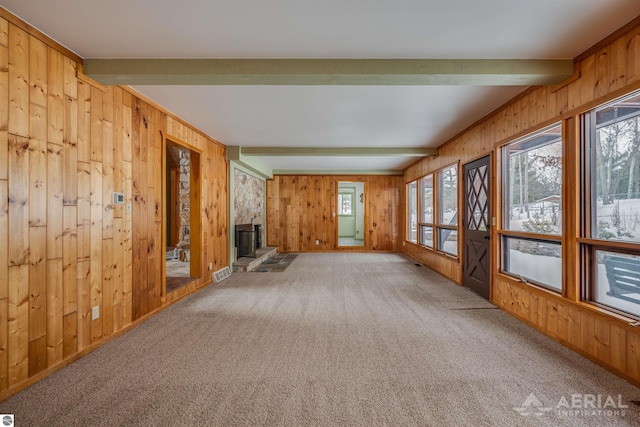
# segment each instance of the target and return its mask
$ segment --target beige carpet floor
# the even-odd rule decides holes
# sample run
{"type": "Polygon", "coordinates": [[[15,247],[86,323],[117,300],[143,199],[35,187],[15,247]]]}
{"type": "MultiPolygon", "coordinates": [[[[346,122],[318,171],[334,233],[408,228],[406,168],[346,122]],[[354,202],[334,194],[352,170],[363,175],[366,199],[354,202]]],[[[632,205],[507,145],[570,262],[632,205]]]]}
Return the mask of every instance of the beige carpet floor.
{"type": "Polygon", "coordinates": [[[185,299],[80,360],[0,404],[0,413],[15,413],[17,426],[235,426],[239,425],[322,426],[591,426],[640,425],[640,408],[630,401],[640,399],[640,390],[497,309],[466,290],[399,254],[300,254],[283,273],[238,273],[185,299]],[[556,407],[564,399],[571,404],[572,396],[600,395],[603,404],[609,395],[629,407],[576,413],[561,413],[556,407]]]}

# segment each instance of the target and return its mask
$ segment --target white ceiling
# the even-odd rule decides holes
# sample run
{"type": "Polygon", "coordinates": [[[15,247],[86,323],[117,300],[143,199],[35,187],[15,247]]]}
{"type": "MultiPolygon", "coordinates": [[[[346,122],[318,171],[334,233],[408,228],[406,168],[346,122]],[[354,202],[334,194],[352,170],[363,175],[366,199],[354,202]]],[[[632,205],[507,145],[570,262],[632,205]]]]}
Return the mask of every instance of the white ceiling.
{"type": "MultiPolygon", "coordinates": [[[[223,0],[0,0],[2,6],[85,58],[360,58],[549,59],[572,58],[640,14],[640,0],[340,0],[223,0]]],[[[135,86],[136,90],[227,145],[305,147],[436,147],[523,90],[523,87],[411,86],[135,86]]],[[[275,169],[354,170],[401,169],[416,159],[407,157],[335,158],[264,157],[263,161],[275,169]]]]}

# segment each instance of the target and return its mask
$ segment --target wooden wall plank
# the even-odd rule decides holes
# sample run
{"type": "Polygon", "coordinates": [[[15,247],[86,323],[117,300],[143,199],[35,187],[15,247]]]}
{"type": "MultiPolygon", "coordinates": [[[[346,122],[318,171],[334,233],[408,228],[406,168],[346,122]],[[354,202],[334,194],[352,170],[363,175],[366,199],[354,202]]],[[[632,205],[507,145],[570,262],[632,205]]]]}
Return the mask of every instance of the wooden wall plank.
{"type": "Polygon", "coordinates": [[[64,138],[64,147],[63,158],[64,162],[63,175],[63,205],[76,205],[78,193],[77,176],[78,146],[78,104],[77,100],[69,96],[65,96],[65,115],[64,138]]]}
{"type": "Polygon", "coordinates": [[[13,265],[9,267],[9,282],[13,285],[9,289],[7,322],[8,326],[8,379],[9,385],[17,384],[28,378],[28,354],[29,350],[28,323],[28,301],[29,265],[13,265]]]}
{"type": "Polygon", "coordinates": [[[64,206],[63,213],[63,256],[62,260],[63,278],[63,315],[66,316],[77,311],[78,306],[77,265],[78,260],[77,243],[77,210],[76,206],[64,206]]]}
{"type": "MultiPolygon", "coordinates": [[[[123,120],[122,89],[117,86],[114,90],[113,137],[113,190],[119,192],[123,192],[123,175],[122,171],[123,165],[123,120]]],[[[122,218],[124,211],[124,204],[117,204],[113,206],[114,218],[122,218]]]]}
{"type": "Polygon", "coordinates": [[[615,325],[610,325],[610,362],[612,366],[620,372],[624,372],[626,368],[626,351],[627,343],[626,341],[627,335],[625,330],[615,325]]]}
{"type": "Polygon", "coordinates": [[[124,223],[123,218],[116,218],[114,221],[114,234],[113,243],[114,247],[113,252],[113,274],[112,278],[113,284],[113,306],[119,306],[117,314],[114,307],[113,315],[113,330],[116,331],[122,327],[123,322],[122,315],[123,296],[124,262],[125,253],[124,246],[124,223]]]}
{"type": "Polygon", "coordinates": [[[103,96],[102,101],[102,109],[103,113],[102,116],[103,120],[110,123],[113,123],[113,96],[114,86],[106,86],[106,91],[103,96]]]}
{"type": "MultiPolygon", "coordinates": [[[[47,286],[48,282],[47,275],[46,240],[46,227],[30,227],[30,243],[31,249],[30,254],[28,291],[29,299],[29,339],[34,340],[46,336],[47,332],[47,286]]],[[[45,349],[44,358],[46,367],[46,344],[45,349]]]]}
{"type": "Polygon", "coordinates": [[[8,358],[9,345],[8,328],[8,298],[0,299],[0,390],[6,390],[9,386],[9,380],[8,375],[9,371],[8,366],[9,359],[8,358]]]}
{"type": "Polygon", "coordinates": [[[114,267],[113,238],[102,239],[102,283],[101,287],[102,293],[102,304],[100,317],[102,318],[102,336],[107,336],[113,333],[113,318],[114,290],[113,277],[114,267]]]}
{"type": "Polygon", "coordinates": [[[47,157],[48,159],[46,136],[47,138],[46,108],[33,104],[31,105],[30,126],[29,155],[29,197],[30,201],[29,212],[29,222],[30,226],[46,226],[47,222],[47,157]]]}
{"type": "MultiPolygon", "coordinates": [[[[132,144],[132,111],[131,107],[125,105],[122,109],[122,121],[123,131],[122,129],[123,147],[122,160],[128,162],[132,161],[133,142],[132,144]]],[[[124,100],[126,94],[123,94],[123,104],[124,100]]]]}
{"type": "Polygon", "coordinates": [[[568,309],[567,305],[559,304],[558,309],[558,337],[561,341],[568,342],[569,322],[569,318],[568,309]]]}
{"type": "Polygon", "coordinates": [[[594,59],[595,59],[594,66],[594,99],[601,97],[607,93],[609,88],[609,48],[605,47],[596,53],[594,59]]]}
{"type": "Polygon", "coordinates": [[[63,359],[63,283],[62,262],[61,258],[47,260],[47,360],[48,366],[54,366],[63,359]]]}
{"type": "Polygon", "coordinates": [[[572,345],[577,348],[581,348],[581,329],[580,325],[581,319],[581,315],[580,310],[570,307],[569,311],[568,342],[572,345]]]}
{"type": "Polygon", "coordinates": [[[581,95],[580,97],[581,105],[591,102],[594,98],[595,94],[594,88],[596,79],[595,68],[595,56],[590,56],[580,63],[580,69],[581,76],[580,81],[580,89],[581,95]]]}
{"type": "Polygon", "coordinates": [[[595,325],[595,321],[594,317],[588,315],[588,313],[582,312],[581,315],[581,341],[583,350],[590,354],[594,356],[596,355],[595,325]]]}
{"type": "Polygon", "coordinates": [[[108,239],[113,238],[114,205],[112,202],[112,195],[114,191],[113,158],[113,124],[107,121],[103,121],[103,139],[102,172],[102,183],[103,185],[102,192],[104,213],[103,211],[103,238],[108,239]]]}
{"type": "Polygon", "coordinates": [[[29,73],[30,93],[29,99],[30,103],[46,108],[47,107],[48,85],[48,70],[47,66],[48,58],[48,49],[46,44],[33,37],[29,37],[29,73]]]}
{"type": "Polygon", "coordinates": [[[63,223],[63,209],[64,151],[64,146],[52,143],[48,143],[47,146],[47,259],[58,259],[62,258],[63,223]]]}
{"type": "Polygon", "coordinates": [[[47,368],[47,336],[42,336],[42,337],[29,341],[28,358],[28,375],[32,376],[42,371],[47,368]]]}
{"type": "Polygon", "coordinates": [[[65,96],[74,100],[78,100],[78,90],[77,67],[77,63],[72,59],[65,56],[63,65],[64,69],[64,88],[63,92],[65,96]]]}
{"type": "Polygon", "coordinates": [[[48,63],[47,74],[48,82],[47,119],[48,125],[47,142],[53,144],[62,146],[64,139],[64,114],[65,110],[64,105],[64,60],[63,55],[50,47],[48,50],[48,63]]]}
{"type": "Polygon", "coordinates": [[[85,260],[89,260],[91,256],[91,174],[91,166],[89,163],[77,162],[77,180],[78,186],[77,209],[77,256],[79,261],[85,260]]]}
{"type": "Polygon", "coordinates": [[[91,159],[91,86],[81,81],[78,84],[78,105],[77,128],[77,135],[78,139],[77,144],[77,157],[78,161],[89,163],[91,159]]]}
{"type": "MultiPolygon", "coordinates": [[[[0,180],[0,300],[5,300],[8,296],[9,279],[8,275],[9,257],[9,209],[8,186],[7,181],[0,180]]],[[[0,337],[1,335],[2,324],[0,321],[0,337]]],[[[0,390],[1,388],[1,371],[0,373],[0,390]]]]}
{"type": "Polygon", "coordinates": [[[640,335],[636,333],[627,332],[627,340],[626,367],[625,372],[630,376],[635,379],[640,378],[640,335]]]}
{"type": "Polygon", "coordinates": [[[77,270],[78,276],[77,280],[78,288],[78,328],[77,332],[78,340],[78,351],[90,346],[91,342],[91,260],[83,260],[78,262],[77,270]]]}
{"type": "MultiPolygon", "coordinates": [[[[123,257],[123,297],[122,308],[123,324],[126,325],[132,321],[132,295],[133,273],[133,245],[132,215],[130,209],[125,209],[125,213],[123,221],[123,239],[122,243],[123,257]]],[[[123,161],[123,168],[124,192],[125,196],[126,206],[132,207],[133,201],[133,197],[132,174],[131,170],[132,166],[131,162],[123,161]]]]}
{"type": "Polygon", "coordinates": [[[632,84],[640,80],[640,26],[631,31],[626,38],[627,42],[626,43],[626,66],[625,68],[626,72],[627,84],[632,84]]]}
{"type": "Polygon", "coordinates": [[[625,36],[624,38],[620,38],[613,42],[610,46],[608,58],[609,60],[609,84],[608,93],[622,88],[626,83],[626,69],[627,39],[625,36]]]}
{"type": "Polygon", "coordinates": [[[597,358],[606,363],[610,363],[610,327],[609,323],[605,321],[600,318],[594,318],[594,334],[593,336],[595,348],[595,354],[597,358]]]}
{"type": "Polygon", "coordinates": [[[7,20],[3,18],[0,18],[0,46],[4,46],[4,47],[8,46],[8,32],[9,24],[7,20]]]}
{"type": "Polygon", "coordinates": [[[29,141],[27,138],[11,135],[9,137],[9,174],[11,178],[9,182],[9,230],[12,230],[9,234],[9,266],[18,266],[28,264],[29,248],[29,208],[30,204],[29,195],[29,141]]]}
{"type": "MultiPolygon", "coordinates": [[[[103,229],[102,219],[103,213],[102,200],[102,163],[95,161],[91,161],[91,188],[101,190],[91,192],[91,240],[90,247],[91,253],[90,278],[91,290],[90,295],[91,307],[101,307],[103,302],[102,293],[103,271],[103,235],[102,237],[103,229]]],[[[96,319],[91,319],[91,342],[96,341],[102,337],[103,330],[102,323],[102,315],[96,319]]]]}
{"type": "Polygon", "coordinates": [[[103,94],[101,90],[95,87],[91,87],[90,90],[91,101],[90,120],[90,157],[91,161],[96,161],[101,162],[103,153],[103,120],[102,113],[103,104],[102,102],[103,94]]]}
{"type": "Polygon", "coordinates": [[[139,158],[141,162],[148,162],[148,147],[147,143],[148,139],[148,104],[142,101],[139,101],[139,106],[138,104],[140,121],[138,127],[139,125],[140,140],[139,147],[140,149],[139,154],[139,158]]]}
{"type": "Polygon", "coordinates": [[[9,85],[8,90],[9,94],[8,129],[9,134],[25,137],[29,137],[29,59],[30,55],[29,48],[29,35],[25,32],[10,23],[8,32],[9,54],[9,62],[8,73],[9,85]]]}
{"type": "Polygon", "coordinates": [[[0,46],[0,99],[6,100],[0,103],[0,180],[6,180],[8,177],[8,131],[9,105],[8,101],[9,97],[9,72],[8,74],[9,65],[8,48],[4,46],[0,46]]]}
{"type": "Polygon", "coordinates": [[[68,314],[64,316],[63,321],[63,330],[64,334],[63,339],[63,360],[77,353],[78,349],[78,333],[77,335],[78,323],[77,312],[73,312],[68,314]]]}

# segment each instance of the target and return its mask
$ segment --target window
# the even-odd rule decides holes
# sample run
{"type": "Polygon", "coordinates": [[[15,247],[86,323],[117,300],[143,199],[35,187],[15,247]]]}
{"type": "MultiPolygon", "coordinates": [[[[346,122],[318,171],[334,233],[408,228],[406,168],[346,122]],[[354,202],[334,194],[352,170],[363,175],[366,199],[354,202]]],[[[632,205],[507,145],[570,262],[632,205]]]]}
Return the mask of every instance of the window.
{"type": "Polygon", "coordinates": [[[585,286],[584,299],[640,318],[640,92],[636,92],[592,110],[583,116],[584,162],[584,199],[588,201],[583,217],[584,221],[582,245],[585,267],[585,286]]]}
{"type": "Polygon", "coordinates": [[[420,179],[407,184],[408,230],[408,240],[414,243],[418,243],[422,246],[442,252],[457,257],[458,253],[458,217],[457,213],[458,199],[458,165],[453,165],[434,173],[428,174],[420,179]]]}
{"type": "Polygon", "coordinates": [[[339,211],[339,215],[352,215],[352,203],[353,193],[339,193],[338,197],[339,211]]]}
{"type": "Polygon", "coordinates": [[[408,240],[414,243],[417,243],[417,214],[418,210],[417,203],[417,180],[407,184],[407,203],[408,221],[407,236],[408,240]]]}
{"type": "Polygon", "coordinates": [[[458,181],[457,164],[442,170],[437,173],[437,230],[438,244],[437,249],[457,257],[458,250],[457,215],[458,198],[457,185],[458,181]]]}
{"type": "Polygon", "coordinates": [[[434,223],[433,216],[433,208],[434,204],[433,195],[433,174],[429,174],[420,180],[419,184],[421,201],[420,238],[420,244],[427,247],[433,248],[434,244],[433,239],[433,227],[434,223]]]}
{"type": "Polygon", "coordinates": [[[505,179],[503,181],[504,219],[501,232],[503,253],[502,258],[502,271],[520,278],[524,282],[531,282],[558,291],[562,291],[562,248],[561,244],[562,226],[562,124],[556,124],[542,130],[509,143],[502,148],[505,179]]]}

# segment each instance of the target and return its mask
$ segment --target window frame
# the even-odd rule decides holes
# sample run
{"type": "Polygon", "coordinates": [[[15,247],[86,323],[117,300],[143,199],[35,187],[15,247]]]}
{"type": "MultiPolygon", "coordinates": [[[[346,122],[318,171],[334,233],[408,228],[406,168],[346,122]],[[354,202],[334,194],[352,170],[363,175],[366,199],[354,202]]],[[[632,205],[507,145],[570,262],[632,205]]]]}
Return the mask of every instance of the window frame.
{"type": "Polygon", "coordinates": [[[418,192],[418,178],[405,184],[406,188],[405,192],[406,194],[406,219],[405,217],[407,227],[405,235],[405,241],[415,244],[419,244],[419,237],[418,212],[420,211],[419,207],[418,192]],[[416,235],[415,240],[411,240],[411,231],[412,233],[411,224],[411,200],[410,193],[412,184],[415,184],[415,200],[416,222],[416,235]]]}
{"type": "Polygon", "coordinates": [[[418,243],[419,245],[433,250],[435,246],[435,218],[436,214],[435,207],[435,190],[434,173],[430,173],[418,179],[418,194],[420,195],[418,204],[420,215],[418,223],[418,243]],[[423,205],[424,201],[424,189],[423,182],[427,177],[431,177],[431,209],[432,211],[431,216],[432,222],[424,221],[425,206],[423,205]],[[430,227],[432,235],[431,246],[425,243],[422,238],[423,228],[427,228],[430,227]]]}
{"type": "Polygon", "coordinates": [[[460,259],[460,239],[461,235],[460,228],[461,223],[460,208],[460,203],[461,191],[460,184],[461,178],[460,176],[461,170],[459,162],[455,162],[426,174],[406,183],[407,203],[406,201],[407,211],[406,221],[408,226],[406,236],[406,241],[410,242],[426,249],[454,259],[460,259]],[[455,190],[456,216],[455,224],[444,224],[440,218],[439,207],[442,203],[439,179],[439,174],[451,168],[455,169],[455,190]],[[432,216],[433,222],[423,222],[424,205],[423,188],[422,184],[423,180],[431,175],[432,191],[432,216]],[[410,202],[409,193],[410,185],[416,183],[416,210],[417,214],[416,241],[410,240],[410,202]],[[449,252],[440,247],[439,237],[441,230],[450,230],[456,233],[456,254],[449,252]],[[422,229],[430,226],[432,230],[432,247],[422,241],[422,229]]]}
{"type": "Polygon", "coordinates": [[[434,219],[435,221],[433,234],[434,238],[434,248],[439,252],[451,257],[459,258],[460,248],[460,197],[460,168],[457,162],[440,169],[434,172],[434,192],[435,196],[434,201],[434,219]],[[455,208],[456,212],[455,217],[456,219],[455,224],[444,223],[442,206],[444,206],[443,197],[444,186],[442,182],[443,173],[450,169],[454,169],[455,183],[455,208]],[[444,245],[440,245],[440,233],[445,230],[449,230],[456,233],[456,254],[444,250],[444,245]]]}
{"type": "Polygon", "coordinates": [[[637,313],[630,312],[618,307],[596,300],[596,294],[598,270],[597,253],[599,251],[625,255],[640,256],[640,242],[627,241],[616,239],[599,238],[595,232],[598,220],[597,209],[598,186],[596,169],[597,157],[596,133],[598,129],[597,122],[597,112],[608,107],[623,102],[628,99],[640,97],[640,90],[633,90],[625,94],[602,103],[584,112],[580,116],[579,142],[580,156],[579,164],[580,174],[580,233],[577,239],[579,246],[580,280],[580,301],[609,312],[629,318],[640,320],[640,303],[637,313]]]}
{"type": "Polygon", "coordinates": [[[351,217],[356,216],[353,208],[354,204],[355,194],[355,190],[353,191],[339,191],[338,195],[339,201],[339,207],[338,216],[351,217]],[[344,206],[345,196],[349,196],[350,202],[350,213],[344,213],[344,206]]]}
{"type": "MultiPolygon", "coordinates": [[[[566,291],[565,277],[566,273],[565,258],[565,247],[566,223],[563,218],[560,229],[558,234],[553,234],[509,229],[509,212],[511,208],[511,201],[512,194],[510,193],[511,183],[509,146],[532,140],[546,132],[560,126],[562,160],[560,166],[562,175],[560,181],[560,197],[563,201],[565,197],[566,169],[566,128],[564,120],[559,120],[534,131],[510,140],[499,146],[500,172],[502,178],[499,182],[500,212],[501,218],[496,229],[499,237],[500,261],[497,272],[508,276],[528,285],[534,286],[559,295],[564,295],[566,291]],[[540,282],[532,278],[508,271],[508,242],[510,238],[542,243],[547,243],[559,245],[560,251],[561,269],[560,273],[561,281],[559,289],[552,285],[540,282]]],[[[561,210],[561,219],[565,214],[566,208],[564,205],[561,210]]]]}

